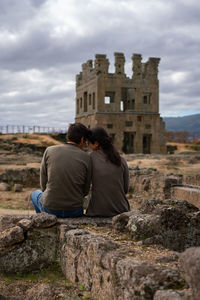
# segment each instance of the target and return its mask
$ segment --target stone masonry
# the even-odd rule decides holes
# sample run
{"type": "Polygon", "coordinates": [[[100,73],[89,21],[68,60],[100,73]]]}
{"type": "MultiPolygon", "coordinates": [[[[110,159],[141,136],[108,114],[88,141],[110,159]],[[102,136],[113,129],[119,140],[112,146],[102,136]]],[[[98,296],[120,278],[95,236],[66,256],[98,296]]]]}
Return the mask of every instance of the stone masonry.
{"type": "Polygon", "coordinates": [[[82,65],[82,72],[76,76],[76,122],[80,122],[89,127],[100,126],[106,129],[113,139],[114,143],[119,150],[125,153],[166,153],[166,148],[164,136],[165,125],[159,113],[159,94],[158,67],[160,58],[151,58],[146,62],[142,64],[142,57],[139,53],[132,56],[133,68],[132,66],[133,73],[132,78],[127,77],[124,71],[125,58],[123,53],[115,53],[115,73],[108,73],[109,61],[105,55],[96,54],[94,64],[91,59],[82,65]]]}
{"type": "MultiPolygon", "coordinates": [[[[116,223],[124,214],[112,220],[108,218],[94,218],[58,219],[54,216],[43,213],[31,217],[17,216],[0,216],[0,273],[9,273],[39,271],[60,258],[62,270],[67,279],[74,283],[83,285],[86,290],[91,293],[92,299],[117,300],[131,299],[140,300],[164,300],[169,299],[198,300],[200,295],[199,278],[200,247],[190,248],[181,253],[148,246],[144,248],[138,242],[134,242],[125,235],[119,239],[119,235],[108,231],[112,230],[111,221],[116,229],[116,223]],[[153,254],[153,259],[148,261],[149,252],[153,254]]],[[[25,299],[56,299],[49,293],[48,297],[31,297],[28,289],[25,299]]],[[[196,208],[184,204],[185,211],[199,214],[199,211],[195,212],[196,208]]],[[[143,206],[143,212],[149,211],[149,207],[143,206]]],[[[127,218],[133,221],[131,214],[127,218]]],[[[194,223],[195,227],[200,225],[194,223]]],[[[1,294],[0,298],[5,299],[1,294]]]]}

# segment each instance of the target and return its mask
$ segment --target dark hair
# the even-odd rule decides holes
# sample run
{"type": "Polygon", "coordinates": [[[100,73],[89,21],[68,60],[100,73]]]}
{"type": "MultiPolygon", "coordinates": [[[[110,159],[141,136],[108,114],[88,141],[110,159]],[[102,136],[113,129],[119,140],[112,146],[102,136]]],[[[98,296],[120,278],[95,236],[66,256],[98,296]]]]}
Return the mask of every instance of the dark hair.
{"type": "Polygon", "coordinates": [[[96,127],[91,130],[90,131],[88,138],[89,141],[93,144],[97,141],[102,149],[103,151],[106,155],[109,161],[118,166],[122,165],[121,164],[121,158],[118,152],[112,143],[112,139],[108,134],[104,128],[100,127],[96,127]]]}
{"type": "Polygon", "coordinates": [[[88,138],[89,131],[88,128],[84,125],[80,123],[72,123],[74,124],[70,124],[70,125],[67,132],[67,139],[78,144],[81,142],[81,141],[82,136],[85,140],[88,138]]]}

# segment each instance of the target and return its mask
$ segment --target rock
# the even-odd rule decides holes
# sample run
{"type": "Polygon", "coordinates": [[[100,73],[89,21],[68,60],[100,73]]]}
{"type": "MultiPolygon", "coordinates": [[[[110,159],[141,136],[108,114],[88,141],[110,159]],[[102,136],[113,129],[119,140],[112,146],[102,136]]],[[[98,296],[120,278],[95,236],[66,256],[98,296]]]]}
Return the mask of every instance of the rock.
{"type": "Polygon", "coordinates": [[[2,182],[0,182],[0,191],[9,191],[10,189],[10,185],[6,183],[2,182]]]}
{"type": "Polygon", "coordinates": [[[199,300],[200,298],[200,284],[199,286],[200,278],[200,247],[196,247],[194,248],[190,248],[180,255],[180,262],[182,266],[183,270],[183,275],[191,288],[193,295],[193,300],[199,300]]]}
{"type": "Polygon", "coordinates": [[[13,190],[15,191],[13,192],[22,192],[23,188],[23,185],[21,184],[14,184],[13,190]]]}
{"type": "Polygon", "coordinates": [[[35,227],[45,228],[50,227],[56,224],[57,222],[57,217],[54,215],[49,214],[44,212],[37,214],[34,216],[33,217],[34,228],[35,227]]]}
{"type": "Polygon", "coordinates": [[[33,221],[28,219],[24,219],[20,220],[17,224],[19,226],[25,231],[29,230],[32,226],[33,225],[33,221]]]}
{"type": "Polygon", "coordinates": [[[172,201],[170,200],[162,201],[151,199],[149,203],[145,200],[140,209],[127,213],[120,214],[113,218],[113,227],[118,231],[128,231],[133,239],[138,242],[139,241],[146,245],[156,244],[160,244],[169,249],[180,252],[185,250],[187,248],[200,245],[200,211],[194,206],[181,201],[172,201]],[[165,203],[171,203],[171,206],[165,203]]]}
{"type": "Polygon", "coordinates": [[[49,284],[45,283],[41,284],[37,284],[26,292],[26,295],[25,300],[55,300],[56,298],[56,296],[54,292],[54,288],[49,284]]]}
{"type": "Polygon", "coordinates": [[[156,262],[161,263],[167,263],[171,262],[178,261],[179,257],[179,254],[177,253],[173,253],[173,254],[169,256],[165,256],[159,257],[156,259],[156,262]]]}
{"type": "MultiPolygon", "coordinates": [[[[56,226],[51,228],[32,229],[26,233],[26,238],[23,242],[15,244],[14,246],[8,247],[6,249],[0,256],[0,272],[9,273],[16,273],[31,272],[36,270],[40,270],[45,267],[52,263],[57,259],[58,255],[59,242],[58,241],[58,234],[56,226]]],[[[19,227],[22,232],[23,232],[23,229],[19,227]]]]}
{"type": "Polygon", "coordinates": [[[17,225],[17,224],[20,220],[25,219],[30,220],[30,218],[28,215],[27,217],[23,215],[1,215],[0,218],[0,232],[13,227],[17,225]]]}
{"type": "Polygon", "coordinates": [[[84,225],[88,225],[88,224],[96,226],[108,225],[108,226],[112,224],[112,218],[108,217],[81,217],[77,218],[58,218],[57,221],[58,224],[65,225],[63,224],[77,228],[77,226],[84,225]]]}
{"type": "Polygon", "coordinates": [[[139,208],[140,211],[145,214],[148,214],[153,212],[157,206],[158,205],[162,205],[164,204],[163,200],[155,199],[147,199],[143,200],[140,207],[139,208]]]}
{"type": "Polygon", "coordinates": [[[1,248],[5,248],[15,244],[23,241],[24,240],[24,236],[23,229],[21,227],[17,226],[13,227],[13,228],[3,231],[0,236],[0,246],[1,248]]]}
{"type": "Polygon", "coordinates": [[[188,296],[187,295],[187,291],[186,293],[183,289],[183,291],[166,290],[158,290],[155,294],[153,300],[189,300],[188,296]]]}
{"type": "Polygon", "coordinates": [[[171,286],[180,284],[180,286],[183,282],[176,270],[160,266],[156,266],[152,264],[147,262],[137,261],[129,258],[125,258],[116,263],[116,275],[118,279],[119,289],[121,291],[118,291],[119,295],[117,299],[122,300],[126,299],[127,300],[153,299],[154,294],[159,287],[164,289],[168,289],[171,286]]]}
{"type": "Polygon", "coordinates": [[[141,239],[145,239],[157,234],[160,233],[160,217],[156,215],[144,214],[140,213],[137,209],[130,217],[127,225],[127,229],[128,229],[132,237],[136,240],[141,239]]]}
{"type": "Polygon", "coordinates": [[[131,212],[127,212],[114,216],[112,219],[112,224],[115,229],[116,230],[120,232],[121,231],[125,231],[126,229],[127,223],[128,225],[129,217],[135,212],[129,211],[131,212]]]}

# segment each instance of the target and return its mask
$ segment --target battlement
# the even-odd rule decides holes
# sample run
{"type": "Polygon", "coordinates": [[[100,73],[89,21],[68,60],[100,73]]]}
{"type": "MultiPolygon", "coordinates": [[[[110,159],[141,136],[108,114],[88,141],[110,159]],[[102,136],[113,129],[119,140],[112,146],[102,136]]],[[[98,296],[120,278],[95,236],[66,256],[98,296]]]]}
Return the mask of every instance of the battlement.
{"type": "MultiPolygon", "coordinates": [[[[124,54],[119,52],[115,52],[114,55],[115,60],[114,64],[115,68],[115,73],[109,73],[109,67],[110,63],[106,55],[107,54],[96,54],[94,62],[90,58],[87,62],[82,64],[82,70],[76,77],[76,85],[79,86],[91,80],[96,76],[100,75],[119,76],[125,77],[129,79],[126,75],[124,70],[125,64],[125,58],[124,54]]],[[[132,79],[143,79],[150,78],[157,79],[158,70],[158,66],[161,58],[150,57],[146,63],[142,63],[142,54],[133,54],[132,59],[132,69],[133,73],[132,75],[132,79]]]]}

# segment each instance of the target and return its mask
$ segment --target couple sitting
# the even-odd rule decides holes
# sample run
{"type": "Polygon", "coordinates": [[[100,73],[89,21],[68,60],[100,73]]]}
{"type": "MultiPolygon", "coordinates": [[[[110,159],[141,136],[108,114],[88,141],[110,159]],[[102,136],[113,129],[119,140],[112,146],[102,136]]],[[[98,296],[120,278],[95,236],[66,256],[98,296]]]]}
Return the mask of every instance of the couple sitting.
{"type": "Polygon", "coordinates": [[[55,215],[60,218],[75,217],[79,217],[83,216],[83,202],[84,198],[89,192],[91,183],[92,183],[91,194],[86,212],[86,216],[94,217],[92,216],[111,217],[130,210],[129,204],[125,194],[128,192],[129,180],[129,173],[127,163],[119,154],[112,144],[111,139],[103,128],[98,127],[90,130],[80,123],[70,124],[67,134],[67,144],[56,146],[51,146],[46,149],[42,160],[40,174],[40,183],[42,190],[36,190],[31,195],[31,199],[37,213],[44,212],[55,215]],[[87,140],[89,146],[93,151],[90,155],[82,150],[85,146],[87,140]]]}

